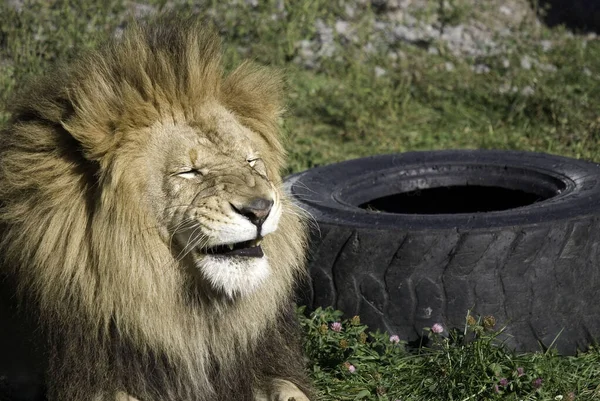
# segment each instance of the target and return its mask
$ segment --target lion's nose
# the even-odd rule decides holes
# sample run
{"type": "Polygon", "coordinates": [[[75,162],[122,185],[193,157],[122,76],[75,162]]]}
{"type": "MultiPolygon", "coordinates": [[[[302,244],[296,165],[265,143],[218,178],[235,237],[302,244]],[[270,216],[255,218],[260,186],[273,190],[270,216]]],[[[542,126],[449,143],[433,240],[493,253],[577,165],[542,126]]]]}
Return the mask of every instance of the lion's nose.
{"type": "Polygon", "coordinates": [[[272,207],[274,202],[271,200],[263,198],[255,198],[249,201],[249,202],[237,205],[231,203],[232,208],[238,213],[249,219],[253,224],[260,228],[268,216],[272,207]]]}

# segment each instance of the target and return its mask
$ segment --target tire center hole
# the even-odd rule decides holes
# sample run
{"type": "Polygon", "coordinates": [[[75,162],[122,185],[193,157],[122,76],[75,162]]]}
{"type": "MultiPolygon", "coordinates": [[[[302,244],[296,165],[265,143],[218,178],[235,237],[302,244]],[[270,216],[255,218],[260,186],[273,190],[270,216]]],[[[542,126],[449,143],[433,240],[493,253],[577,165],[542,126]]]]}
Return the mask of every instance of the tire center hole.
{"type": "Polygon", "coordinates": [[[443,214],[476,213],[508,210],[533,204],[551,198],[548,194],[542,195],[538,193],[528,192],[521,190],[490,186],[457,185],[451,186],[417,189],[405,192],[392,194],[374,199],[358,205],[363,209],[381,212],[400,214],[443,214]]]}

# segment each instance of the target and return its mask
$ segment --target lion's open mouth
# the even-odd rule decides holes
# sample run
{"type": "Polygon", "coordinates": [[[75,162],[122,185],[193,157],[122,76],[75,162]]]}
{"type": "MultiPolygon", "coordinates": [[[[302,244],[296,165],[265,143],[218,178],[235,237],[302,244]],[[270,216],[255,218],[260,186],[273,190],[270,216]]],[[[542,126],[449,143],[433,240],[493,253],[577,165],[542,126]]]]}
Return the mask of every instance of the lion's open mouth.
{"type": "Polygon", "coordinates": [[[259,258],[264,256],[262,248],[260,245],[262,238],[256,239],[237,243],[220,245],[204,249],[203,252],[209,255],[215,255],[231,257],[231,256],[248,257],[252,257],[259,258]]]}

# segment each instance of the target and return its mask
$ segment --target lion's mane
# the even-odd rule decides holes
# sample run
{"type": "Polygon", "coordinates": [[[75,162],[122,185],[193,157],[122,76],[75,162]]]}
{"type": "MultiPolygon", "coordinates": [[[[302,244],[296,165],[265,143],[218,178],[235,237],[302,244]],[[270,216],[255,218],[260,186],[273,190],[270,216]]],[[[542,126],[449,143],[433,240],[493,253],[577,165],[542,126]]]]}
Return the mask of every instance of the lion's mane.
{"type": "Polygon", "coordinates": [[[114,162],[114,155],[122,150],[123,132],[131,133],[165,119],[194,121],[196,106],[208,98],[215,99],[235,114],[240,122],[262,136],[269,144],[271,153],[262,157],[276,171],[281,169],[284,159],[277,122],[281,109],[281,83],[277,73],[246,63],[226,76],[221,67],[219,38],[197,21],[163,20],[144,26],[134,25],[105,47],[87,54],[31,85],[13,104],[11,121],[3,131],[0,144],[0,208],[2,273],[16,281],[19,297],[42,328],[38,337],[46,354],[49,399],[72,400],[105,399],[119,392],[131,393],[141,400],[247,400],[253,386],[266,382],[269,373],[291,379],[303,389],[306,383],[301,371],[291,300],[295,280],[302,274],[305,237],[303,224],[287,200],[278,230],[263,242],[273,271],[267,284],[250,296],[232,301],[207,297],[194,288],[153,225],[149,212],[141,206],[135,183],[120,183],[121,166],[114,162]]]}

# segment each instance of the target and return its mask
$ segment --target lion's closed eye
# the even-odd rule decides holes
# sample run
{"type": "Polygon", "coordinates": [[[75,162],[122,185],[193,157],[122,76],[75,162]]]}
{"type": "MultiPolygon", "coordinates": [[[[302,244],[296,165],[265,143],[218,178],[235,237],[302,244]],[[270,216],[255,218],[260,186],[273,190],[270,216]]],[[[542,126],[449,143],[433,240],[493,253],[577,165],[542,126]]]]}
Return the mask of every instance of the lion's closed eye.
{"type": "Polygon", "coordinates": [[[250,166],[251,167],[256,170],[259,174],[266,176],[266,167],[263,160],[257,157],[256,158],[252,158],[247,160],[250,166]]]}
{"type": "Polygon", "coordinates": [[[189,168],[183,168],[172,174],[174,175],[181,178],[188,179],[192,179],[200,177],[207,174],[207,170],[205,169],[189,168]]]}
{"type": "Polygon", "coordinates": [[[185,179],[192,179],[197,177],[201,174],[196,170],[192,169],[190,170],[181,172],[176,175],[178,176],[185,179]]]}

